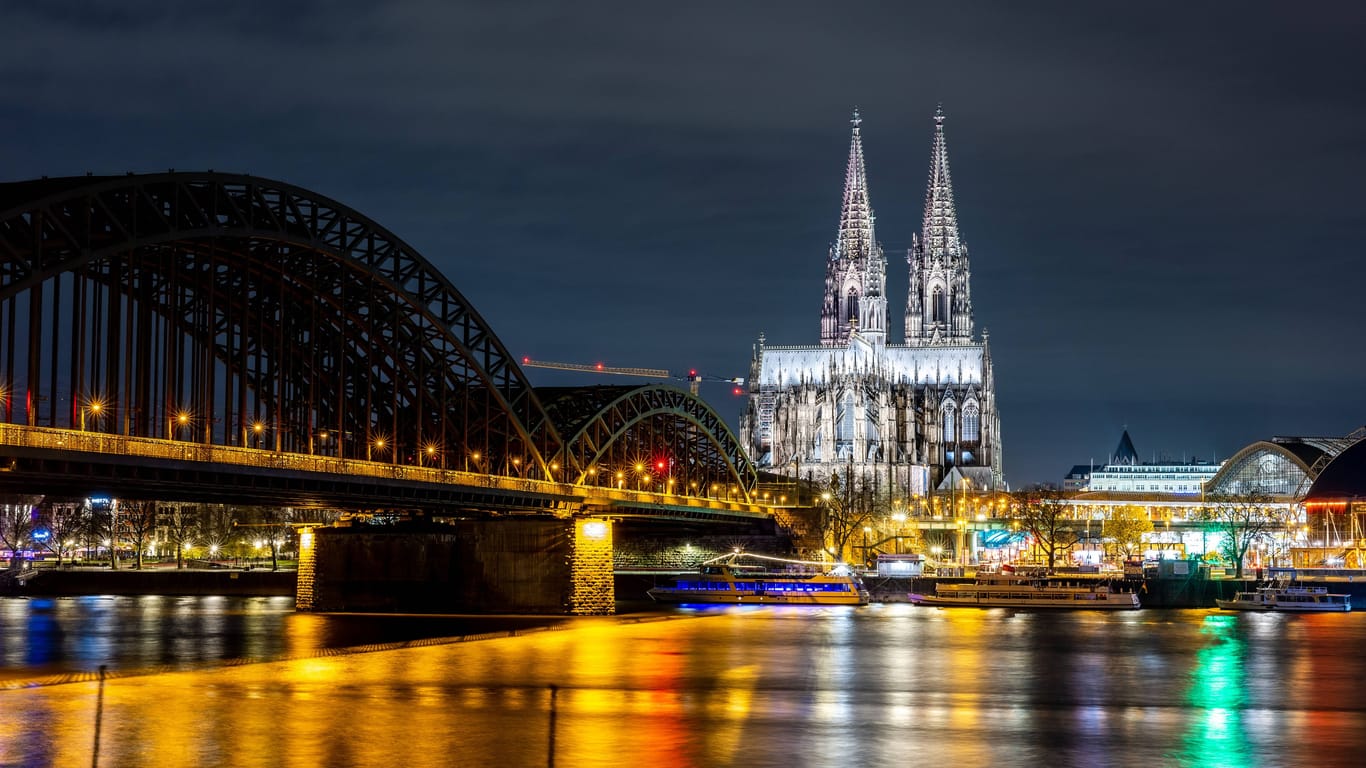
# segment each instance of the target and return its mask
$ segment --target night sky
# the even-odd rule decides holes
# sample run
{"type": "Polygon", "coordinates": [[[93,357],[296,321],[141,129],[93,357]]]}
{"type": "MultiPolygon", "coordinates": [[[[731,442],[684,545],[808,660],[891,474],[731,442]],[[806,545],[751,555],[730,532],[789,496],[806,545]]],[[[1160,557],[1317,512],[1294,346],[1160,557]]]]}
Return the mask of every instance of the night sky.
{"type": "MultiPolygon", "coordinates": [[[[905,251],[921,223],[934,108],[942,101],[962,236],[970,249],[976,321],[991,334],[1008,482],[1058,481],[1072,464],[1104,461],[1127,424],[1141,457],[1226,457],[1249,442],[1277,435],[1342,435],[1366,423],[1365,281],[1366,206],[1366,6],[1356,2],[1230,3],[741,3],[141,2],[0,0],[0,178],[213,169],[282,179],[345,202],[397,233],[448,276],[517,357],[747,376],[752,345],[762,331],[773,344],[817,344],[826,254],[836,234],[852,108],[861,110],[871,198],[887,256],[891,340],[900,342],[907,278],[905,251]]],[[[743,399],[712,383],[701,394],[737,428],[743,399]]],[[[535,383],[637,383],[633,380],[528,371],[535,383]]]]}

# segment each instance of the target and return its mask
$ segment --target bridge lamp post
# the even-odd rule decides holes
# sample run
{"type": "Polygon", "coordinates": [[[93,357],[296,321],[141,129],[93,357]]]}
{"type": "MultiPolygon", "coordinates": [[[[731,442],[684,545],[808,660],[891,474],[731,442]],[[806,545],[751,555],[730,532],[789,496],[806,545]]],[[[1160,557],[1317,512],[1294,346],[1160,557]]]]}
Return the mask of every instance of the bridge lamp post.
{"type": "Polygon", "coordinates": [[[513,473],[520,478],[521,476],[521,457],[514,457],[511,461],[513,473]]]}
{"type": "Polygon", "coordinates": [[[424,445],[419,453],[419,464],[421,465],[425,458],[427,466],[431,466],[438,452],[436,444],[429,442],[424,445]]]}
{"type": "MultiPolygon", "coordinates": [[[[174,417],[174,423],[175,427],[181,430],[183,438],[183,431],[190,425],[191,419],[190,414],[184,410],[179,410],[174,417]]],[[[171,439],[175,439],[173,435],[171,439]]]]}
{"type": "Polygon", "coordinates": [[[618,490],[624,489],[624,471],[618,470],[616,473],[617,486],[618,490]]]}
{"type": "Polygon", "coordinates": [[[469,471],[470,460],[474,462],[476,470],[478,470],[481,457],[480,452],[476,451],[466,455],[465,464],[465,471],[469,471]]]}
{"type": "Polygon", "coordinates": [[[641,490],[641,485],[642,477],[645,477],[644,472],[644,463],[637,462],[634,467],[637,477],[637,491],[641,490]]]}
{"type": "Polygon", "coordinates": [[[265,430],[265,424],[258,420],[252,422],[247,429],[244,430],[244,438],[243,442],[246,447],[252,447],[251,443],[251,439],[254,438],[256,442],[255,447],[259,449],[263,434],[265,430]]]}
{"type": "Polygon", "coordinates": [[[104,409],[104,404],[98,399],[90,400],[87,407],[80,409],[80,431],[86,431],[86,416],[88,411],[91,419],[97,426],[104,409]]]}

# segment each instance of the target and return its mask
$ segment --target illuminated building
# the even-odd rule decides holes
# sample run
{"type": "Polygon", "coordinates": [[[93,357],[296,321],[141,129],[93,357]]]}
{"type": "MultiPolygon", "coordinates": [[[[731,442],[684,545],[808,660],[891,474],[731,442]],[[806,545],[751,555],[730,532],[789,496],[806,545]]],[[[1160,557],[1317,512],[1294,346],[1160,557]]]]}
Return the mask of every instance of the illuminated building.
{"type": "Polygon", "coordinates": [[[1128,493],[1151,493],[1199,495],[1204,484],[1217,474],[1223,463],[1192,460],[1154,462],[1149,464],[1140,463],[1127,430],[1124,430],[1115,452],[1104,466],[1094,469],[1090,474],[1088,487],[1082,490],[1128,493]]]}
{"type": "Polygon", "coordinates": [[[929,179],[921,230],[908,252],[909,276],[903,344],[889,343],[885,256],[875,234],[860,132],[861,119],[855,111],[838,234],[828,254],[819,346],[771,346],[761,335],[752,355],[750,401],[741,421],[741,438],[759,467],[790,476],[823,479],[838,471],[898,493],[923,494],[954,476],[975,490],[1001,486],[1000,426],[987,333],[976,336],[971,299],[968,251],[959,234],[941,110],[935,115],[929,179]]]}

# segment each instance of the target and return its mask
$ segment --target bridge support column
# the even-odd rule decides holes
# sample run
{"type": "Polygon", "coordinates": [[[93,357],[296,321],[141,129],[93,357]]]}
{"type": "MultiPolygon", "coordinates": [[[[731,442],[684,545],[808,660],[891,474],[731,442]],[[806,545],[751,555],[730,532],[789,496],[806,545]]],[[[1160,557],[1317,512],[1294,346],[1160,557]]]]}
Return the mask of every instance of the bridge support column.
{"type": "Polygon", "coordinates": [[[312,528],[301,528],[299,532],[298,563],[296,580],[296,610],[303,611],[311,611],[314,607],[315,595],[316,559],[315,536],[312,528]]]}
{"type": "Polygon", "coordinates": [[[612,523],[603,518],[558,518],[528,515],[444,523],[417,521],[395,525],[363,525],[316,528],[308,557],[301,542],[297,605],[300,610],[429,613],[502,613],[604,615],[615,612],[612,523]]]}
{"type": "Polygon", "coordinates": [[[573,615],[609,615],[615,613],[615,594],[613,564],[613,531],[611,520],[599,518],[580,518],[575,520],[570,555],[570,586],[567,612],[573,615]]]}

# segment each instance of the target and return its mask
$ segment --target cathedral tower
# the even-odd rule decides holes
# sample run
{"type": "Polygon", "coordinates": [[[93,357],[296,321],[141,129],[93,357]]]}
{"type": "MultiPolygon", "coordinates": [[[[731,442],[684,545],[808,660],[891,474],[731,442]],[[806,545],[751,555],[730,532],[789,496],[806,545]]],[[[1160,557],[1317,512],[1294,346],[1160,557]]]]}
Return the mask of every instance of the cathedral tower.
{"type": "Polygon", "coordinates": [[[835,476],[877,495],[924,506],[933,492],[1002,488],[1000,420],[996,407],[993,369],[987,334],[976,342],[969,290],[968,254],[960,242],[940,109],[936,114],[928,191],[920,236],[912,240],[905,344],[888,344],[885,254],[876,240],[865,169],[859,115],[855,110],[837,238],[828,252],[819,344],[773,345],[760,336],[751,360],[750,396],[740,423],[740,438],[760,469],[813,482],[827,483],[835,476]]]}
{"type": "Polygon", "coordinates": [[[910,265],[909,288],[905,319],[905,342],[911,346],[972,344],[974,326],[970,290],[970,273],[968,251],[959,236],[944,130],[944,114],[941,106],[936,112],[927,192],[921,234],[913,239],[907,258],[910,265]]]}
{"type": "Polygon", "coordinates": [[[821,319],[821,345],[836,346],[848,344],[852,332],[878,346],[886,344],[887,312],[885,293],[886,263],[884,253],[874,236],[874,218],[869,199],[860,130],[861,118],[855,109],[851,122],[853,126],[837,240],[828,254],[825,294],[821,319]]]}

